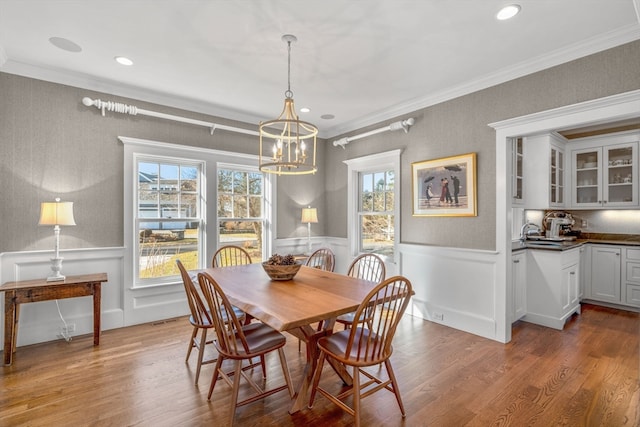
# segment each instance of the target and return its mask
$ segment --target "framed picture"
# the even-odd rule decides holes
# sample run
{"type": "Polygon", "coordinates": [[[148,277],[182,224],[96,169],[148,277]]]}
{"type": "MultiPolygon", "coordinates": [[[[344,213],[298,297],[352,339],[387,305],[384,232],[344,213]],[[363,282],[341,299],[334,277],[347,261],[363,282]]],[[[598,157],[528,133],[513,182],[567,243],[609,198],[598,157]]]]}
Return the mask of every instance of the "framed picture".
{"type": "Polygon", "coordinates": [[[412,163],[413,216],[477,216],[476,187],[476,152],[462,155],[412,163]]]}

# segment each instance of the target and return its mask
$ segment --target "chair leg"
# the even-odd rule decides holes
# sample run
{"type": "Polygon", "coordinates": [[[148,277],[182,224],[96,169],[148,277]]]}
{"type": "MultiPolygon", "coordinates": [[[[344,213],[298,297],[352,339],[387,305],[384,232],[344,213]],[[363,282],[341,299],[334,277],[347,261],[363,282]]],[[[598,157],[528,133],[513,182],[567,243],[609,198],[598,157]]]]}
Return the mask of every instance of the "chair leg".
{"type": "Polygon", "coordinates": [[[202,328],[201,341],[200,339],[199,348],[197,366],[195,382],[196,386],[197,385],[202,364],[207,340],[207,330],[206,328],[202,328]]]}
{"type": "Polygon", "coordinates": [[[263,379],[264,377],[266,380],[266,366],[265,359],[264,355],[261,355],[260,358],[260,362],[262,366],[263,379]]]}
{"type": "Polygon", "coordinates": [[[287,363],[286,358],[284,351],[284,348],[279,348],[278,351],[281,365],[285,381],[287,385],[290,397],[293,397],[294,393],[293,385],[287,363]]]}
{"type": "Polygon", "coordinates": [[[392,383],[393,391],[395,395],[403,418],[406,416],[404,407],[401,399],[400,392],[396,378],[393,370],[391,364],[390,359],[385,360],[385,365],[390,379],[392,383]]]}
{"type": "Polygon", "coordinates": [[[228,426],[233,426],[234,422],[235,414],[237,407],[237,403],[239,392],[241,378],[242,366],[242,360],[236,360],[235,363],[234,378],[232,394],[231,411],[229,422],[228,426]]]}
{"type": "Polygon", "coordinates": [[[221,355],[219,355],[214,369],[212,378],[208,395],[208,400],[210,401],[214,389],[219,375],[220,375],[220,370],[222,363],[224,359],[221,355]]]}
{"type": "Polygon", "coordinates": [[[195,345],[195,339],[199,328],[193,327],[192,335],[191,336],[187,353],[185,360],[185,362],[188,362],[189,357],[192,350],[195,345]]]}
{"type": "Polygon", "coordinates": [[[360,386],[360,372],[358,367],[354,367],[353,374],[353,400],[354,422],[354,427],[360,427],[360,391],[361,393],[360,386]]]}

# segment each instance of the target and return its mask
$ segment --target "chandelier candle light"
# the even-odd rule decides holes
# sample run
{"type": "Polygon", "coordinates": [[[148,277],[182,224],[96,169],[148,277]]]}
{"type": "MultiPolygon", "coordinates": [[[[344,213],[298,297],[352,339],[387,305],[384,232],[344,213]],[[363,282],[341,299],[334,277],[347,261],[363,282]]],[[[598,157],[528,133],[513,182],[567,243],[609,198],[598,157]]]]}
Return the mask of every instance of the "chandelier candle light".
{"type": "Polygon", "coordinates": [[[317,172],[316,159],[316,137],[319,131],[313,124],[300,120],[296,114],[290,80],[291,44],[297,40],[295,35],[282,35],[282,40],[287,43],[288,51],[288,88],[285,93],[284,108],[278,119],[261,122],[259,126],[259,171],[281,175],[294,175],[311,174],[317,172]]]}
{"type": "Polygon", "coordinates": [[[308,232],[308,254],[311,254],[312,250],[311,239],[311,223],[318,223],[317,212],[317,208],[311,208],[309,205],[308,208],[302,208],[302,217],[301,222],[307,224],[308,232]]]}
{"type": "Polygon", "coordinates": [[[60,226],[76,226],[73,213],[73,202],[61,202],[60,198],[56,198],[54,202],[42,202],[39,225],[53,225],[55,237],[55,256],[51,260],[51,269],[54,273],[46,279],[49,281],[58,281],[65,280],[65,276],[61,274],[62,262],[63,258],[59,256],[59,244],[60,226]]]}

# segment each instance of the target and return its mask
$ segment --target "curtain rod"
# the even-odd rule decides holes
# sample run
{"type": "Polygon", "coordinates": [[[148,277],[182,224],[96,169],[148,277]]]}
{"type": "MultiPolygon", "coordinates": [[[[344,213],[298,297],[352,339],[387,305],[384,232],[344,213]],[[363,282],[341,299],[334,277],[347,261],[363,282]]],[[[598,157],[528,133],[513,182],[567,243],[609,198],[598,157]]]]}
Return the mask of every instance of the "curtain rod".
{"type": "Polygon", "coordinates": [[[111,111],[124,114],[135,115],[143,115],[170,120],[208,127],[212,136],[216,129],[255,136],[259,135],[257,131],[219,124],[193,119],[142,109],[135,106],[111,101],[103,101],[99,99],[93,100],[88,97],[84,97],[81,102],[86,106],[94,106],[102,111],[102,116],[105,116],[105,111],[111,111]]]}
{"type": "Polygon", "coordinates": [[[383,132],[388,131],[393,131],[403,129],[405,133],[408,133],[409,128],[415,123],[415,118],[409,118],[404,120],[391,123],[391,124],[385,127],[370,131],[360,134],[348,137],[344,137],[340,139],[333,141],[333,146],[340,146],[345,150],[345,145],[353,141],[369,136],[383,132]]]}

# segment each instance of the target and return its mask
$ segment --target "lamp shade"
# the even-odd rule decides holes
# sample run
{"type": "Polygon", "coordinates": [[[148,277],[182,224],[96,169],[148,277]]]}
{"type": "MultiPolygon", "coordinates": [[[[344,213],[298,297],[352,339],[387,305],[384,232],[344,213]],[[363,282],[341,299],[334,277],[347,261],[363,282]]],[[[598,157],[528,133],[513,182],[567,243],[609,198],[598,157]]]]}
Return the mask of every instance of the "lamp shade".
{"type": "Polygon", "coordinates": [[[61,202],[57,198],[55,202],[41,202],[41,209],[39,225],[47,225],[70,226],[76,225],[73,213],[73,202],[61,202]]]}
{"type": "Polygon", "coordinates": [[[309,208],[303,208],[302,211],[302,217],[301,222],[304,223],[316,223],[318,222],[317,213],[317,209],[308,207],[309,208]]]}

